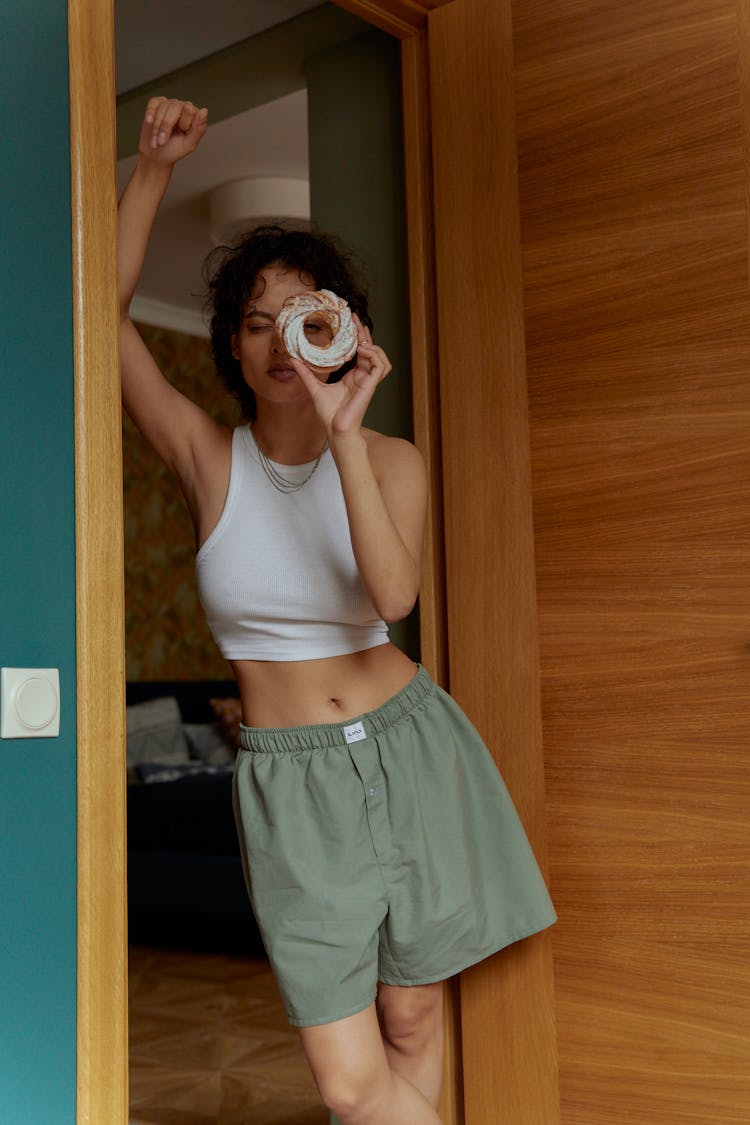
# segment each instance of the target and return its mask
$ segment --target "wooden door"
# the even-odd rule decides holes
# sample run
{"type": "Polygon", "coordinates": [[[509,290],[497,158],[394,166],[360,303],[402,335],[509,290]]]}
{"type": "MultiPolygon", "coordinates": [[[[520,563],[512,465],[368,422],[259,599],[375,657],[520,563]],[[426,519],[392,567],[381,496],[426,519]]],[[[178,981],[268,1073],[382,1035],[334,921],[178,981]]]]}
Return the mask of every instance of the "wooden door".
{"type": "Polygon", "coordinates": [[[560,915],[554,938],[562,1120],[567,1124],[712,1125],[750,1120],[750,846],[750,710],[747,703],[750,620],[750,293],[748,283],[747,133],[748,6],[729,0],[513,2],[522,246],[552,887],[560,915]]]}

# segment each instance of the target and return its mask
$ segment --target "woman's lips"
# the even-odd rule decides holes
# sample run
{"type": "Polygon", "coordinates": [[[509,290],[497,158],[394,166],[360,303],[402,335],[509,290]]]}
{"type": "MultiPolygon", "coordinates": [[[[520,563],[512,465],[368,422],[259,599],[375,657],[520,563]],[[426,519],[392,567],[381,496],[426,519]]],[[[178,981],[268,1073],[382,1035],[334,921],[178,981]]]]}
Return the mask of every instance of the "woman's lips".
{"type": "Polygon", "coordinates": [[[282,382],[288,382],[298,377],[294,368],[290,366],[283,366],[279,365],[270,368],[268,372],[271,377],[282,382]]]}

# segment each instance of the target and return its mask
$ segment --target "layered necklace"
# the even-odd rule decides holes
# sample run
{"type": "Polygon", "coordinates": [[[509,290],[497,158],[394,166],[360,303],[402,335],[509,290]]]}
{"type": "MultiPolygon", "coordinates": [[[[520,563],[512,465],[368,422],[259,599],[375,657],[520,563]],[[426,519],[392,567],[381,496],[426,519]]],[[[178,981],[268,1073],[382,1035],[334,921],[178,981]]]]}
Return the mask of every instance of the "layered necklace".
{"type": "Polygon", "coordinates": [[[272,461],[264,454],[251,425],[250,430],[257,450],[261,467],[270,484],[279,492],[287,494],[297,492],[309,481],[316,471],[328,446],[328,442],[326,441],[308,474],[299,481],[291,480],[283,475],[272,461]]]}

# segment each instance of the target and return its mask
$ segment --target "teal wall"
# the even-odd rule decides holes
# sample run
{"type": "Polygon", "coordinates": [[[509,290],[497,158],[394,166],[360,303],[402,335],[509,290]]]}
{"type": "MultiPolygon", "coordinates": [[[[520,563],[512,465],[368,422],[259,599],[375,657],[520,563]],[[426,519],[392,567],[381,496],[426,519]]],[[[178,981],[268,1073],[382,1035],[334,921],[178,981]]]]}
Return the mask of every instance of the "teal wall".
{"type": "MultiPolygon", "coordinates": [[[[398,40],[373,30],[307,59],[311,213],[317,226],[338,236],[355,251],[369,283],[375,342],[384,348],[394,369],[377,391],[365,422],[380,431],[408,438],[412,436],[409,320],[405,225],[400,50],[398,40]]],[[[418,659],[418,620],[415,612],[407,621],[390,626],[390,637],[414,658],[418,659]]]]}
{"type": "Polygon", "coordinates": [[[73,387],[67,40],[67,8],[64,0],[11,0],[0,5],[0,92],[3,172],[0,181],[0,259],[3,296],[0,317],[0,665],[59,667],[61,680],[61,733],[58,739],[0,740],[0,1119],[4,1125],[71,1125],[75,1121],[76,971],[76,791],[73,387]]]}

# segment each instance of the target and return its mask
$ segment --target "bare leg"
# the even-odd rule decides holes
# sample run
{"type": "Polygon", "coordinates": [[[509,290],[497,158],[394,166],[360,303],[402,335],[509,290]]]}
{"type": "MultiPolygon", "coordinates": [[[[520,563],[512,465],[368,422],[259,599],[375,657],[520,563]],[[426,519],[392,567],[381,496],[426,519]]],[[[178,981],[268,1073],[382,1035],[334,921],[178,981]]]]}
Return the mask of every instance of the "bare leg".
{"type": "Polygon", "coordinates": [[[443,1046],[443,981],[434,984],[413,986],[395,986],[379,983],[376,1004],[386,1055],[392,1070],[404,1077],[421,1091],[433,1107],[438,1108],[442,1078],[443,1046]]]}
{"type": "Polygon", "coordinates": [[[335,1113],[342,1125],[440,1125],[439,1117],[423,1094],[389,1065],[374,1003],[366,1009],[352,1016],[327,1024],[299,1029],[303,1048],[325,1105],[335,1113]]]}

